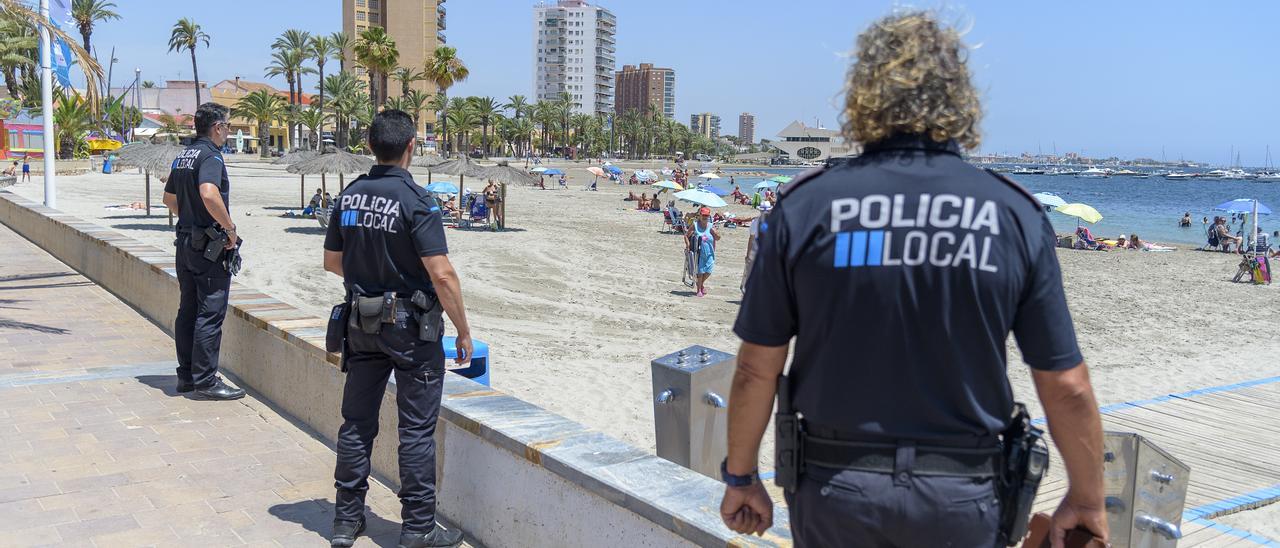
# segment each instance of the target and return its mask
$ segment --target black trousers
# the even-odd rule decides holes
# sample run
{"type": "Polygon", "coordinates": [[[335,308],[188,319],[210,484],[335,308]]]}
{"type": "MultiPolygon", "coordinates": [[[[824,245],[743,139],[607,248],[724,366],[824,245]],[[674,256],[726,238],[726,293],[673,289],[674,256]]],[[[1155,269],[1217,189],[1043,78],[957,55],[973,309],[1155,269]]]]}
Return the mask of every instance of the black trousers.
{"type": "Polygon", "coordinates": [[[214,383],[218,365],[223,323],[226,315],[231,277],[221,263],[206,260],[201,253],[190,249],[190,234],[180,231],[176,243],[176,271],[180,288],[180,301],[174,329],[178,365],[177,374],[180,381],[191,382],[198,388],[209,387],[214,383]]]}
{"type": "Polygon", "coordinates": [[[993,479],[914,475],[907,471],[895,474],[827,469],[810,465],[795,492],[787,494],[792,532],[796,547],[844,546],[898,548],[921,547],[997,547],[1000,509],[993,479]]]}
{"type": "Polygon", "coordinates": [[[342,404],[343,424],[338,432],[335,476],[336,498],[336,519],[354,521],[364,515],[372,446],[378,433],[379,411],[388,378],[394,371],[398,413],[400,490],[402,531],[406,533],[427,533],[434,527],[436,503],[435,443],[434,436],[442,395],[444,368],[444,354],[441,342],[425,342],[418,340],[418,323],[402,315],[395,325],[384,325],[380,334],[368,335],[358,330],[349,330],[345,352],[347,372],[342,404]]]}

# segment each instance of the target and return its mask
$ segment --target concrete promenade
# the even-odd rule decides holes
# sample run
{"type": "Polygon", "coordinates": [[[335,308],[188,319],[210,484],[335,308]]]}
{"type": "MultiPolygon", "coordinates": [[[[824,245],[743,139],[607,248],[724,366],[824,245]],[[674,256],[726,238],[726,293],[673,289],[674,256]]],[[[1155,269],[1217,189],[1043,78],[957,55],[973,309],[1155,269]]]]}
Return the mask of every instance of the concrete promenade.
{"type": "MultiPolygon", "coordinates": [[[[252,396],[236,402],[202,402],[174,394],[173,340],[114,296],[0,224],[0,408],[0,546],[114,546],[169,545],[198,546],[326,546],[332,515],[334,454],[329,448],[252,396]]],[[[399,503],[393,492],[376,481],[368,495],[372,513],[367,534],[358,545],[395,546],[399,532],[399,503]]]]}

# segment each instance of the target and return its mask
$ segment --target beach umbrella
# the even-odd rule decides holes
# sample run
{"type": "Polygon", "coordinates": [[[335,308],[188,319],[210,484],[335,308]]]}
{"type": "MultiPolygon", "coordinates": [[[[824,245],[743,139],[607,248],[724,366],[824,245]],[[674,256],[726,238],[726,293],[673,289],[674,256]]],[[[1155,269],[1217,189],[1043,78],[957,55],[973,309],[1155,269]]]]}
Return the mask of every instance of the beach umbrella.
{"type": "Polygon", "coordinates": [[[698,175],[697,177],[708,179],[718,179],[721,177],[713,172],[705,172],[698,175]]]}
{"type": "Polygon", "coordinates": [[[636,178],[641,181],[648,181],[656,178],[655,174],[649,170],[639,170],[635,172],[636,178]]]}
{"type": "Polygon", "coordinates": [[[597,177],[601,177],[606,175],[602,168],[594,166],[586,168],[586,172],[587,171],[597,177]]]}
{"type": "MultiPolygon", "coordinates": [[[[320,152],[312,150],[302,150],[296,149],[283,155],[272,162],[273,165],[292,165],[302,161],[309,160],[319,155],[320,152]]],[[[300,207],[306,208],[305,185],[305,174],[300,174],[300,207]]]]}
{"type": "Polygon", "coordinates": [[[530,171],[534,173],[543,173],[548,170],[548,168],[539,166],[541,167],[536,167],[531,170],[530,171]]]}
{"type": "Polygon", "coordinates": [[[507,162],[503,161],[495,166],[480,166],[481,174],[476,176],[501,184],[528,185],[532,186],[537,180],[522,168],[510,166],[507,162]]]}
{"type": "Polygon", "coordinates": [[[621,174],[622,170],[616,166],[610,164],[604,167],[604,171],[615,174],[621,174]]]}
{"type": "Polygon", "coordinates": [[[680,191],[674,194],[675,198],[696,204],[715,208],[724,207],[728,204],[724,200],[715,194],[701,188],[680,191]]]}
{"type": "Polygon", "coordinates": [[[553,169],[548,169],[542,172],[543,175],[553,176],[556,175],[561,175],[565,172],[555,168],[551,168],[553,169]]]}
{"type": "Polygon", "coordinates": [[[1082,203],[1071,203],[1054,208],[1056,211],[1065,215],[1076,217],[1080,221],[1091,223],[1096,223],[1104,217],[1093,207],[1082,203]]]}
{"type": "Polygon", "coordinates": [[[428,152],[424,154],[415,156],[411,161],[411,166],[427,168],[428,172],[428,184],[432,183],[432,168],[447,161],[437,154],[428,152]]]}
{"type": "Polygon", "coordinates": [[[339,178],[340,193],[344,186],[344,175],[351,173],[367,173],[375,162],[367,157],[350,153],[336,148],[329,148],[322,153],[310,159],[288,166],[287,172],[303,175],[314,174],[322,175],[322,191],[327,193],[327,182],[324,175],[331,174],[337,174],[339,178]]]}
{"type": "Polygon", "coordinates": [[[1254,199],[1248,199],[1242,198],[1229,201],[1218,205],[1215,209],[1223,211],[1238,213],[1252,213],[1256,209],[1257,213],[1262,214],[1271,214],[1270,208],[1254,199]]]}
{"type": "Polygon", "coordinates": [[[703,190],[722,197],[731,194],[731,191],[718,188],[707,184],[698,185],[698,189],[703,190]]]}
{"type": "Polygon", "coordinates": [[[775,181],[766,180],[758,183],[754,186],[755,190],[759,191],[760,190],[773,189],[777,187],[780,183],[775,181]]]}
{"type": "Polygon", "coordinates": [[[671,190],[676,191],[680,191],[684,190],[684,187],[672,181],[668,180],[664,180],[650,185],[655,188],[671,190]]]}
{"type": "Polygon", "coordinates": [[[459,190],[458,186],[448,182],[441,181],[429,184],[424,188],[428,191],[434,194],[456,194],[459,190]]]}
{"type": "Polygon", "coordinates": [[[773,182],[780,184],[784,184],[788,183],[792,180],[792,176],[778,175],[767,180],[773,182]]]}
{"type": "MultiPolygon", "coordinates": [[[[150,216],[151,203],[150,184],[150,176],[154,171],[163,181],[167,181],[168,175],[175,160],[186,148],[170,144],[155,144],[144,142],[134,142],[123,146],[117,150],[117,161],[121,165],[129,165],[140,168],[144,171],[145,183],[145,199],[146,215],[150,216]]],[[[172,211],[168,222],[172,225],[172,211]]]]}
{"type": "Polygon", "coordinates": [[[1042,192],[1034,194],[1034,196],[1043,206],[1056,207],[1067,205],[1067,202],[1055,194],[1042,192]]]}

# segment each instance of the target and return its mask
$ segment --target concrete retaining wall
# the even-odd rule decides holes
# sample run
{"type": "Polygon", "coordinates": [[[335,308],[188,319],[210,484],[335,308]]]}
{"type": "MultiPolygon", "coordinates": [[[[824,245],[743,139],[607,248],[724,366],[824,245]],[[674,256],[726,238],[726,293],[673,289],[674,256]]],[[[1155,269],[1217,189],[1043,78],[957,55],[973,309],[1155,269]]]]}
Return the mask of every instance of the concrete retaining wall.
{"type": "MultiPolygon", "coordinates": [[[[489,546],[711,546],[790,545],[787,515],[775,512],[776,527],[764,538],[739,536],[723,527],[717,514],[722,484],[516,398],[452,374],[447,376],[438,434],[439,514],[463,528],[472,539],[489,546]]],[[[332,444],[341,420],[339,413],[343,379],[337,355],[324,352],[324,319],[310,316],[288,304],[238,284],[233,284],[222,349],[222,366],[245,385],[300,422],[306,424],[332,444]]],[[[5,191],[0,191],[0,221],[111,292],[171,334],[179,294],[171,248],[162,250],[35,203],[5,191]]],[[[390,385],[382,404],[380,433],[373,457],[374,471],[393,484],[397,475],[394,383],[390,385]]]]}

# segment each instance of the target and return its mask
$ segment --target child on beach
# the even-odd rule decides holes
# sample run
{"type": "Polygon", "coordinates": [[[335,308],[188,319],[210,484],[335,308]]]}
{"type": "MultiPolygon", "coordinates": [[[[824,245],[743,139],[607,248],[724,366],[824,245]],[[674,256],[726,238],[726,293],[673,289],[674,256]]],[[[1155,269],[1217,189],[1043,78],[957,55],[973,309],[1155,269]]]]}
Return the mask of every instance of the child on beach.
{"type": "Polygon", "coordinates": [[[28,158],[24,157],[22,163],[22,182],[30,181],[30,166],[28,158]]]}

